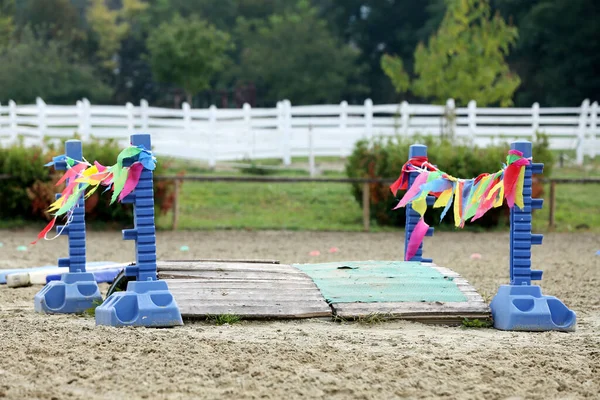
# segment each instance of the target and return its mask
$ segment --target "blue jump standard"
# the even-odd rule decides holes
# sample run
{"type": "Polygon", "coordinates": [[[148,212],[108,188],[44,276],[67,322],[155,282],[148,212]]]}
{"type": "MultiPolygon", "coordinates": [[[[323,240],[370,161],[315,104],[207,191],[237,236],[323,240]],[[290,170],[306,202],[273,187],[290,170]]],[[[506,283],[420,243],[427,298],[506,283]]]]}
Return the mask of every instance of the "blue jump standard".
{"type": "MultiPolygon", "coordinates": [[[[178,306],[169,290],[166,282],[157,280],[157,265],[153,186],[153,171],[144,167],[138,184],[134,191],[123,200],[124,203],[133,203],[134,211],[134,229],[123,230],[123,240],[136,240],[136,265],[124,268],[126,276],[136,276],[136,281],[129,282],[126,291],[113,293],[102,305],[95,309],[96,325],[123,326],[169,327],[183,325],[181,314],[178,306]]],[[[136,134],[131,136],[131,145],[136,146],[143,146],[144,149],[151,150],[151,137],[147,134],[136,134]]],[[[125,166],[130,165],[137,160],[137,156],[124,161],[125,166]]]]}
{"type": "MultiPolygon", "coordinates": [[[[531,245],[542,245],[543,234],[531,234],[532,209],[540,209],[543,204],[543,199],[532,199],[532,174],[543,172],[543,164],[537,163],[526,166],[523,193],[524,209],[520,209],[516,206],[511,209],[510,226],[510,285],[502,285],[490,305],[495,328],[500,330],[523,331],[574,331],[576,326],[576,314],[555,297],[542,295],[540,286],[531,285],[531,280],[541,280],[543,271],[531,269],[531,245]]],[[[405,250],[407,247],[408,241],[420,216],[408,204],[407,208],[405,236],[405,250]]],[[[524,157],[531,159],[532,155],[532,143],[527,141],[516,141],[511,144],[511,149],[521,151],[524,157]]],[[[409,159],[415,157],[427,157],[427,147],[423,145],[412,145],[409,151],[409,159]]],[[[410,261],[432,262],[432,260],[422,258],[422,246],[410,261]]],[[[418,173],[409,174],[409,187],[412,185],[418,173]]],[[[433,198],[427,197],[427,204],[431,206],[433,198]]],[[[430,227],[426,236],[431,236],[434,232],[430,227]]]]}
{"type": "MultiPolygon", "coordinates": [[[[574,331],[576,327],[576,314],[556,297],[543,295],[540,287],[531,284],[531,280],[541,280],[543,271],[531,269],[531,245],[542,245],[542,234],[531,234],[532,209],[542,209],[543,199],[532,199],[532,175],[542,173],[544,164],[534,163],[526,166],[523,194],[524,209],[519,209],[516,205],[510,212],[510,285],[502,285],[490,305],[494,321],[494,327],[503,330],[526,331],[574,331]]],[[[525,141],[518,141],[511,144],[511,149],[521,151],[526,158],[532,158],[532,143],[525,141]]]]}
{"type": "MultiPolygon", "coordinates": [[[[102,297],[93,274],[86,272],[86,242],[84,197],[82,196],[73,212],[71,223],[66,227],[56,226],[57,233],[68,236],[69,258],[58,258],[58,267],[69,267],[69,272],[62,275],[61,280],[48,282],[34,297],[34,308],[36,312],[45,313],[81,313],[94,306],[94,302],[102,302],[102,297]]],[[[65,155],[73,160],[82,161],[83,159],[81,142],[77,140],[70,140],[65,143],[65,155]]],[[[56,157],[53,161],[56,170],[67,170],[67,164],[63,157],[56,157]]],[[[55,197],[60,199],[60,193],[55,197]]]]}

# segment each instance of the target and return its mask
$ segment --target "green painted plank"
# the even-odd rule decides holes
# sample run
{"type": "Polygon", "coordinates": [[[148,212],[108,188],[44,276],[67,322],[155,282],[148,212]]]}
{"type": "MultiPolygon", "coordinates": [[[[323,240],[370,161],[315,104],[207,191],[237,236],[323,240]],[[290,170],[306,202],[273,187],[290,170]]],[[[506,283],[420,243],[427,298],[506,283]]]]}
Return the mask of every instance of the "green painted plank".
{"type": "Polygon", "coordinates": [[[354,262],[340,262],[317,264],[295,264],[294,266],[310,276],[328,302],[332,303],[377,302],[466,302],[467,298],[460,290],[451,278],[445,277],[435,269],[417,262],[391,261],[356,261],[354,262]]]}

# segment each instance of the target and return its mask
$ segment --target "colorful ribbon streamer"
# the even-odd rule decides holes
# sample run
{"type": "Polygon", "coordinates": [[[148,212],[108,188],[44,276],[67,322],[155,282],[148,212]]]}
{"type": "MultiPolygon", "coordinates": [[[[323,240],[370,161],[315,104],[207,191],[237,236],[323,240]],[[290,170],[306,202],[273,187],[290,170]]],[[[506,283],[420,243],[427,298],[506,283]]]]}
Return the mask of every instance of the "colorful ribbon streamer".
{"type": "Polygon", "coordinates": [[[510,150],[507,157],[506,163],[500,171],[493,173],[485,173],[471,179],[464,179],[456,178],[440,170],[429,163],[425,157],[414,158],[404,164],[399,179],[389,187],[395,196],[399,190],[408,190],[394,209],[411,204],[413,209],[421,215],[421,219],[415,228],[409,239],[405,259],[410,260],[416,253],[429,226],[425,223],[423,218],[427,208],[426,199],[428,195],[436,197],[434,208],[444,208],[440,220],[441,222],[453,204],[453,212],[456,227],[462,228],[467,220],[474,221],[480,218],[490,209],[501,206],[505,198],[510,208],[517,206],[523,209],[523,187],[525,171],[525,167],[530,164],[530,160],[524,158],[522,153],[516,150],[510,150]],[[420,173],[408,189],[408,179],[411,172],[420,173]]]}
{"type": "MultiPolygon", "coordinates": [[[[38,234],[37,238],[32,244],[43,238],[48,240],[47,234],[54,226],[59,217],[66,217],[66,227],[71,220],[71,216],[82,196],[86,199],[92,195],[100,186],[104,186],[113,191],[110,204],[116,201],[121,201],[134,190],[138,183],[143,169],[154,170],[156,166],[156,159],[150,151],[141,146],[129,146],[118,155],[116,164],[106,167],[95,161],[93,164],[83,161],[77,161],[63,155],[57,159],[67,163],[67,171],[56,184],[56,186],[68,182],[59,199],[50,205],[48,210],[54,217],[44,229],[38,234]],[[136,157],[130,167],[123,167],[123,160],[136,157]]],[[[46,166],[54,166],[55,162],[46,163],[46,166]]]]}

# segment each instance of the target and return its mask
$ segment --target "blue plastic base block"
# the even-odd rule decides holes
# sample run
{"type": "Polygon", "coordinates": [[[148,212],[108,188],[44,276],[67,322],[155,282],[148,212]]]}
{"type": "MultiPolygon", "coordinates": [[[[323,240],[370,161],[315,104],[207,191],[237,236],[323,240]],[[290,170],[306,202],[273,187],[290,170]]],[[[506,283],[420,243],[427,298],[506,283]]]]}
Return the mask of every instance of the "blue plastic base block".
{"type": "Polygon", "coordinates": [[[165,281],[130,281],[126,291],[113,293],[102,305],[96,308],[96,325],[104,325],[118,327],[125,326],[168,327],[181,326],[183,323],[180,311],[165,281]]]}
{"type": "MultiPolygon", "coordinates": [[[[92,271],[94,278],[97,283],[112,283],[116,277],[122,270],[124,268],[110,268],[112,269],[107,269],[92,271]]],[[[46,282],[56,281],[61,280],[63,274],[51,274],[46,277],[46,282]]]]}
{"type": "Polygon", "coordinates": [[[576,330],[576,314],[565,305],[562,301],[555,297],[542,295],[541,287],[526,285],[521,286],[515,285],[502,285],[490,305],[494,322],[494,327],[501,330],[514,331],[560,331],[571,332],[576,330]]]}
{"type": "Polygon", "coordinates": [[[81,313],[93,307],[95,302],[102,302],[102,296],[92,273],[65,273],[60,281],[52,281],[45,285],[34,297],[34,308],[36,312],[45,313],[68,313],[73,314],[81,313]]]}

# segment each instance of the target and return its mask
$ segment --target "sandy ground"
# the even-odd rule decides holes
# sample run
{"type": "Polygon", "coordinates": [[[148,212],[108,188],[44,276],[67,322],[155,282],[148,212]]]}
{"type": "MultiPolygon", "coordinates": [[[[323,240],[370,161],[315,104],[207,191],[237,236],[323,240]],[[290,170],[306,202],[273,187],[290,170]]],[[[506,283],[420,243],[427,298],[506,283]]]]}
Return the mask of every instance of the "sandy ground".
{"type": "MultiPolygon", "coordinates": [[[[471,399],[596,399],[600,397],[600,255],[600,234],[549,234],[543,245],[533,249],[535,267],[544,269],[543,293],[557,296],[578,313],[578,330],[574,333],[523,333],[424,325],[400,321],[376,324],[336,323],[326,320],[244,322],[230,326],[215,326],[205,322],[187,322],[184,327],[169,329],[147,329],[95,327],[92,317],[41,315],[33,313],[33,298],[39,287],[15,289],[0,286],[0,397],[12,399],[178,399],[182,398],[271,399],[290,398],[365,399],[428,398],[471,399]]],[[[400,259],[403,241],[400,234],[258,232],[222,231],[161,233],[158,239],[160,259],[221,258],[229,257],[278,259],[284,262],[308,262],[341,260],[400,259]],[[308,255],[311,250],[320,250],[322,255],[314,258],[308,255]],[[189,245],[189,252],[180,252],[181,245],[189,245]],[[340,249],[338,253],[327,253],[332,246],[340,249]]],[[[461,273],[489,300],[500,285],[508,280],[508,234],[437,233],[426,241],[426,254],[433,256],[435,262],[461,273]],[[481,253],[482,259],[470,260],[471,253],[481,253]]],[[[67,250],[64,239],[40,243],[23,253],[15,248],[30,241],[36,232],[0,231],[0,268],[52,264],[67,250]]],[[[118,233],[89,233],[89,260],[131,261],[133,254],[133,243],[121,241],[118,233]]]]}

